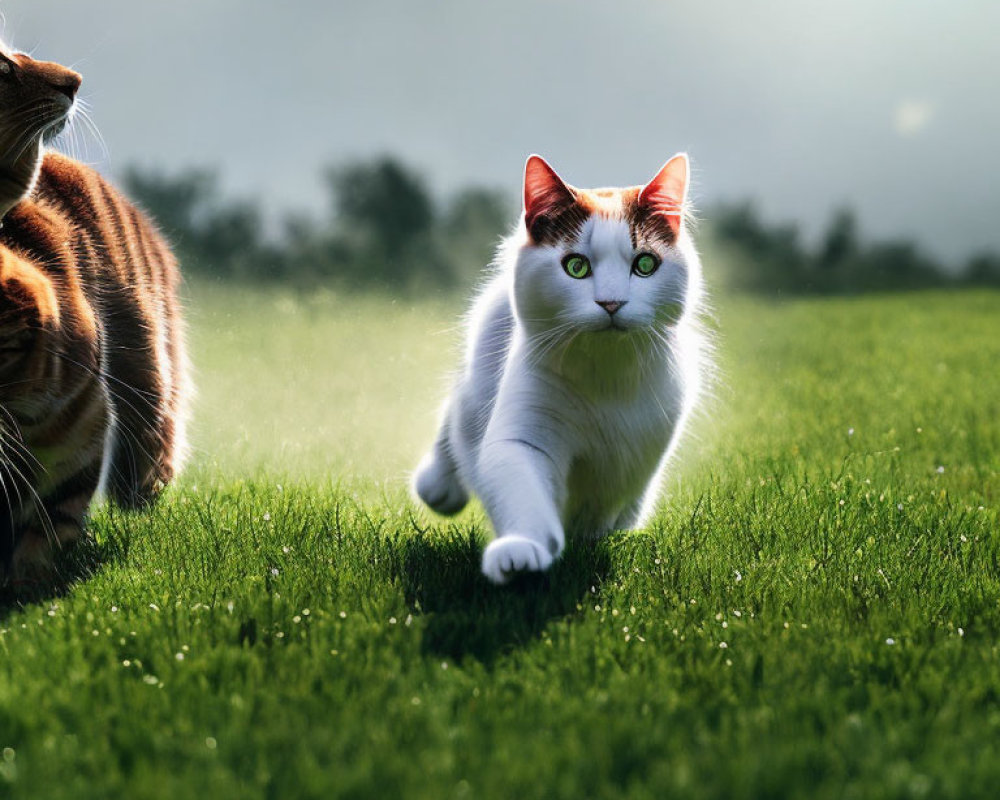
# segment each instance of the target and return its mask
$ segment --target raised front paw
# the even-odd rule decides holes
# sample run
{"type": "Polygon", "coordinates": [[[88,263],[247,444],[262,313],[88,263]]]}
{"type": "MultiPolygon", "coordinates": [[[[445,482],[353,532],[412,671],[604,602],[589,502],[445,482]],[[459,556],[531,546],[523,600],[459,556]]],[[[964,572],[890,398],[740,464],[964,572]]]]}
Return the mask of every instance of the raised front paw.
{"type": "Polygon", "coordinates": [[[459,512],[467,504],[469,496],[459,481],[454,467],[431,455],[424,459],[418,469],[414,482],[414,489],[423,502],[439,514],[450,516],[459,512]]]}
{"type": "Polygon", "coordinates": [[[484,551],[482,559],[482,572],[492,582],[499,585],[508,582],[517,572],[544,571],[550,567],[556,555],[550,552],[544,546],[529,538],[517,535],[507,535],[493,540],[484,551]]]}

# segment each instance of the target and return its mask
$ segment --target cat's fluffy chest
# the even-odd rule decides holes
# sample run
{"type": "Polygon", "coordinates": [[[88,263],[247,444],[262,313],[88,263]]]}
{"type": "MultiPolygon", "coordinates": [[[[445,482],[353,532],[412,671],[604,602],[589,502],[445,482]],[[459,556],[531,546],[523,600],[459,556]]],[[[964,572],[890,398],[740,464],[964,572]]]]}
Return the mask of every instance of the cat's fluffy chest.
{"type": "Polygon", "coordinates": [[[636,499],[640,498],[663,457],[681,415],[684,390],[680,373],[666,360],[644,351],[640,344],[619,340],[615,333],[597,334],[609,341],[593,343],[586,351],[570,355],[559,364],[559,373],[546,372],[543,388],[531,400],[545,405],[554,430],[549,436],[559,451],[557,456],[566,466],[561,508],[563,524],[595,536],[622,525],[625,516],[638,514],[636,499]],[[608,349],[596,360],[594,349],[608,349]]]}

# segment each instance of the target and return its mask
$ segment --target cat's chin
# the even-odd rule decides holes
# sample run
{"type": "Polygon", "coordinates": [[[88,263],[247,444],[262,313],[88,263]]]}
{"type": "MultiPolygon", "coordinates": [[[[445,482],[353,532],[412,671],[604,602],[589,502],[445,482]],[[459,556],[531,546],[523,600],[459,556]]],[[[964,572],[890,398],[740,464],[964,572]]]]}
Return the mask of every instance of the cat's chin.
{"type": "Polygon", "coordinates": [[[607,325],[601,328],[592,328],[575,337],[569,348],[569,352],[589,352],[588,359],[596,357],[610,359],[615,363],[627,355],[635,354],[637,345],[641,350],[648,340],[642,326],[615,326],[607,325]]]}
{"type": "Polygon", "coordinates": [[[605,323],[591,329],[592,333],[600,334],[613,337],[635,333],[643,329],[642,325],[623,323],[612,319],[605,323]]]}

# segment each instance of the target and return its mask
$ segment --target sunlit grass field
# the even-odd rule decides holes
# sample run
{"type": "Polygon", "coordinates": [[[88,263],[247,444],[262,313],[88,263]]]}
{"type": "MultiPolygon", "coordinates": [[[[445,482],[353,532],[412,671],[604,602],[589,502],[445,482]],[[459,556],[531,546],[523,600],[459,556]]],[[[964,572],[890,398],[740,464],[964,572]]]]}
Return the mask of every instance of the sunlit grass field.
{"type": "Polygon", "coordinates": [[[571,549],[551,573],[496,590],[478,576],[478,559],[488,529],[478,509],[446,522],[418,509],[407,496],[407,473],[433,434],[436,411],[459,345],[462,299],[412,300],[198,285],[190,287],[191,342],[199,385],[191,469],[155,511],[132,516],[99,509],[91,526],[97,543],[79,550],[68,565],[84,572],[65,595],[6,606],[0,621],[0,797],[269,798],[391,797],[995,798],[1000,779],[1000,292],[924,293],[823,300],[718,299],[711,324],[717,331],[719,376],[669,476],[662,510],[651,527],[571,549]]]}

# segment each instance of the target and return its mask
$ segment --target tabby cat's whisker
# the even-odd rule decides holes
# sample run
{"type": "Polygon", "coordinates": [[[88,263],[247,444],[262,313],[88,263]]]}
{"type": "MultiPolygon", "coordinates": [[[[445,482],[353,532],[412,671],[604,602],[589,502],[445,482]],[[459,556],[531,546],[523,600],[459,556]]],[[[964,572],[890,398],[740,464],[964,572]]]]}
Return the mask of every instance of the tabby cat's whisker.
{"type": "Polygon", "coordinates": [[[78,114],[85,128],[90,131],[91,135],[99,145],[103,159],[109,158],[109,150],[106,142],[96,123],[92,117],[91,110],[88,103],[82,99],[77,100],[78,114]]]}

